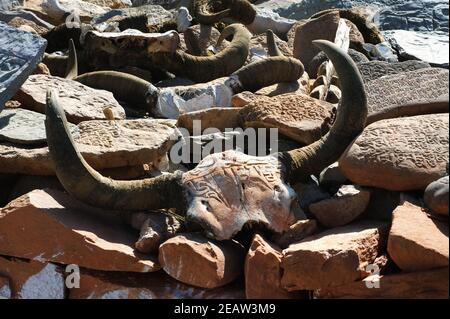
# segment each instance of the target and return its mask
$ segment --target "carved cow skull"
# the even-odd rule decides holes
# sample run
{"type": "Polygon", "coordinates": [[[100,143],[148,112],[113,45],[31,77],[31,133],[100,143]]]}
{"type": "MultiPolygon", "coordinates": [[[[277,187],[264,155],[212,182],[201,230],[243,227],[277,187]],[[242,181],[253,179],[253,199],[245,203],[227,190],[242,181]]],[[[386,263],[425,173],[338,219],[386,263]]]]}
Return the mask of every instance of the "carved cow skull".
{"type": "Polygon", "coordinates": [[[48,143],[58,178],[69,193],[80,200],[92,205],[119,210],[144,210],[168,208],[178,208],[200,224],[211,237],[222,240],[230,238],[247,223],[263,223],[273,231],[279,233],[286,231],[295,221],[295,193],[287,183],[301,180],[319,172],[324,168],[336,161],[354,138],[364,129],[367,113],[367,104],[363,81],[355,64],[346,53],[330,42],[321,40],[314,43],[323,50],[334,64],[341,82],[342,95],[336,121],[328,134],[318,141],[306,147],[268,157],[252,157],[233,151],[208,156],[192,171],[185,173],[178,172],[150,179],[134,181],[116,181],[102,176],[88,165],[77,150],[69,133],[66,119],[55,92],[49,92],[47,100],[47,113],[46,126],[48,143]]]}

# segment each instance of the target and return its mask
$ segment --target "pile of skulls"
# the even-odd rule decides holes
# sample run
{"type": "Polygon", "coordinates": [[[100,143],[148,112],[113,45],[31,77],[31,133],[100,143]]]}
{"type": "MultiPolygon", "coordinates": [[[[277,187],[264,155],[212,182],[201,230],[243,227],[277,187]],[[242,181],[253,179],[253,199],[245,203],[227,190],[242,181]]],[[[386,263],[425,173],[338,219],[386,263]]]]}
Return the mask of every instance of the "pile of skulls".
{"type": "Polygon", "coordinates": [[[0,298],[433,298],[448,298],[449,252],[448,229],[449,71],[418,60],[387,61],[376,49],[389,47],[365,8],[329,9],[297,22],[259,9],[256,1],[232,0],[159,1],[92,0],[32,0],[0,12],[0,298]],[[265,144],[269,133],[275,132],[275,143],[265,144]]]}

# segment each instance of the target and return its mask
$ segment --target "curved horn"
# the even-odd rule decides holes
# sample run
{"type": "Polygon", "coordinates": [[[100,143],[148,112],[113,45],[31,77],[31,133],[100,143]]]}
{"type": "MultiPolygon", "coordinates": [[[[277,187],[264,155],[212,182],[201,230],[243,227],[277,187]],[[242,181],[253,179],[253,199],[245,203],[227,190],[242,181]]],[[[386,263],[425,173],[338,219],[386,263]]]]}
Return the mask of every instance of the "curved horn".
{"type": "Polygon", "coordinates": [[[286,169],[286,178],[290,181],[305,181],[313,174],[318,174],[325,168],[339,159],[342,154],[350,144],[364,129],[368,111],[366,94],[362,78],[356,65],[347,53],[329,41],[321,40],[312,42],[318,47],[325,52],[334,65],[340,80],[342,92],[342,97],[339,104],[337,118],[329,133],[316,142],[303,148],[280,154],[280,158],[286,169]]]}
{"type": "Polygon", "coordinates": [[[181,173],[165,175],[155,178],[136,181],[115,181],[101,175],[91,167],[83,158],[75,145],[67,127],[67,121],[63,109],[59,104],[56,91],[48,91],[47,98],[46,118],[45,122],[48,146],[54,163],[57,177],[66,190],[74,197],[81,201],[93,206],[117,210],[144,210],[180,207],[184,204],[183,191],[180,183],[181,173]]]}
{"type": "Polygon", "coordinates": [[[269,56],[273,56],[271,57],[278,56],[284,56],[282,52],[280,50],[276,43],[275,36],[275,35],[272,30],[268,29],[266,33],[267,42],[268,52],[269,56]]]}
{"type": "Polygon", "coordinates": [[[118,99],[139,107],[143,107],[145,111],[153,114],[158,98],[159,90],[151,84],[151,83],[133,75],[121,72],[111,71],[98,71],[84,74],[72,79],[92,88],[106,90],[112,92],[114,96],[118,99]]]}
{"type": "Polygon", "coordinates": [[[211,25],[219,22],[227,18],[231,18],[238,22],[248,25],[252,23],[255,19],[256,15],[256,11],[250,2],[246,0],[229,0],[223,1],[226,8],[228,8],[224,10],[216,13],[208,13],[207,8],[209,4],[209,1],[197,0],[194,5],[195,13],[198,21],[202,24],[211,25]]]}
{"type": "Polygon", "coordinates": [[[289,82],[295,82],[301,77],[304,72],[303,64],[297,59],[283,56],[278,56],[274,57],[271,57],[249,64],[233,74],[230,78],[231,83],[229,85],[232,87],[235,94],[245,91],[255,92],[262,88],[278,83],[289,82]]]}
{"type": "Polygon", "coordinates": [[[65,78],[71,80],[78,76],[78,65],[77,54],[75,46],[73,39],[69,39],[69,53],[67,65],[65,74],[65,78]]]}
{"type": "Polygon", "coordinates": [[[157,53],[152,56],[153,61],[157,66],[175,74],[184,76],[196,82],[208,82],[231,74],[240,68],[246,62],[249,52],[249,47],[251,35],[249,31],[242,25],[238,24],[233,24],[224,29],[221,36],[218,41],[218,45],[229,35],[234,34],[231,44],[225,49],[214,56],[208,57],[200,57],[191,55],[179,50],[173,55],[166,53],[157,53]]]}

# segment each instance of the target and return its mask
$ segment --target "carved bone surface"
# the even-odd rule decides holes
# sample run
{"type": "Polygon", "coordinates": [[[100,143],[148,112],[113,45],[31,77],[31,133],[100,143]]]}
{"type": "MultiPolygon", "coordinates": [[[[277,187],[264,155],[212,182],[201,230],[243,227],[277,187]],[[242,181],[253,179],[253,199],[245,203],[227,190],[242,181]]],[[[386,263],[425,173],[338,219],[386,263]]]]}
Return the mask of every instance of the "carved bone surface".
{"type": "Polygon", "coordinates": [[[228,151],[223,153],[211,155],[202,160],[197,168],[183,175],[183,182],[189,202],[187,216],[204,227],[208,236],[220,240],[229,239],[243,228],[244,224],[263,224],[273,231],[280,233],[288,229],[295,221],[295,213],[293,208],[297,198],[293,189],[282,181],[282,172],[278,159],[274,157],[252,157],[236,151],[228,151]]]}

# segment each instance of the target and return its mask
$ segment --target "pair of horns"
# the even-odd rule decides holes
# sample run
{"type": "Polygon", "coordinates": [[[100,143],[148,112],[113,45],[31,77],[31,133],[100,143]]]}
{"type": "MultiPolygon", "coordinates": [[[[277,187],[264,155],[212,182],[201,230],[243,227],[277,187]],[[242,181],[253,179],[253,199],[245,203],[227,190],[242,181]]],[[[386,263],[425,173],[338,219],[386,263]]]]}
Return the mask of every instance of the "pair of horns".
{"type": "MultiPolygon", "coordinates": [[[[67,126],[67,122],[63,108],[59,101],[55,91],[49,91],[47,96],[46,123],[47,140],[51,156],[54,162],[57,176],[64,187],[72,196],[91,205],[116,210],[144,210],[168,208],[186,208],[186,201],[182,179],[182,173],[167,174],[156,178],[134,181],[118,181],[107,178],[101,175],[91,167],[82,157],[74,143],[67,126]]],[[[299,181],[319,172],[326,167],[337,160],[345,149],[364,128],[367,115],[367,103],[363,80],[355,64],[348,54],[329,41],[319,40],[313,43],[325,52],[334,65],[341,81],[342,97],[338,110],[337,118],[329,133],[320,140],[306,147],[289,152],[279,154],[280,159],[286,170],[285,176],[288,181],[299,181]]]]}

